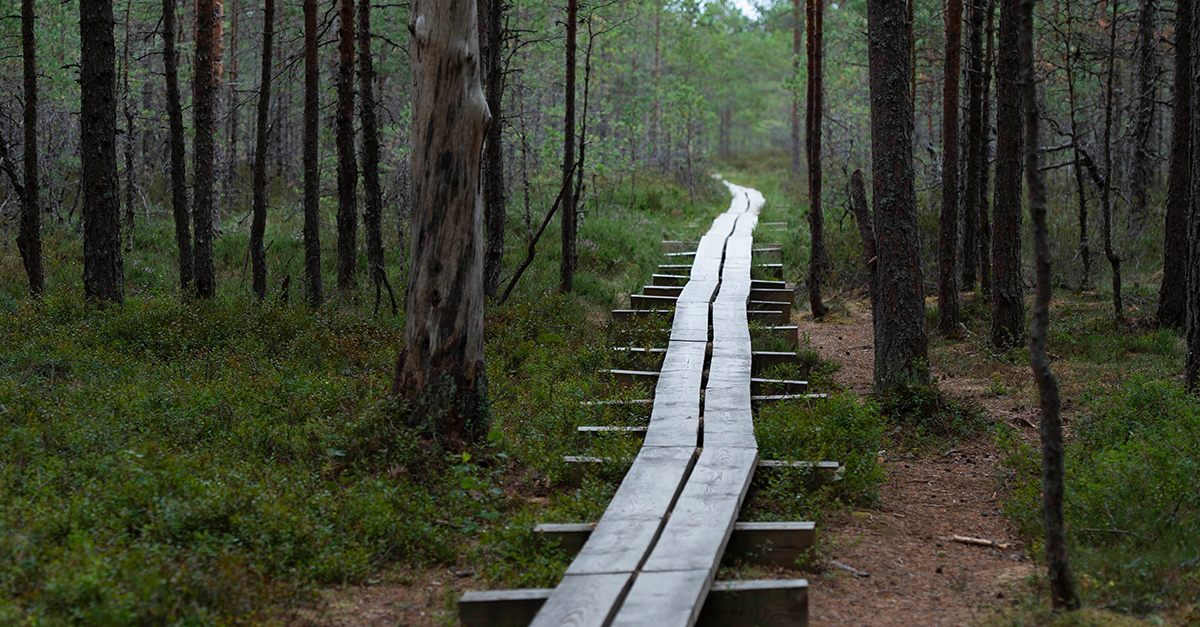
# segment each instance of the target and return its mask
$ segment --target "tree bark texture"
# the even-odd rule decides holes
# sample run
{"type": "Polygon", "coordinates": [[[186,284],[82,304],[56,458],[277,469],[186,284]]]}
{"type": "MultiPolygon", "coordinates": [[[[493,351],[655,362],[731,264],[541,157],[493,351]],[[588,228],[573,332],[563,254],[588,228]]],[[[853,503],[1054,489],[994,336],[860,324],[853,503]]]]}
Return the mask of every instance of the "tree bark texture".
{"type": "Polygon", "coordinates": [[[992,283],[992,259],[991,252],[992,232],[988,198],[989,176],[991,157],[991,138],[992,134],[990,93],[994,55],[994,28],[995,0],[986,0],[986,32],[987,38],[982,79],[982,130],[980,164],[980,170],[978,174],[978,198],[977,202],[978,214],[978,246],[980,291],[985,296],[990,296],[992,283]]]}
{"type": "Polygon", "coordinates": [[[253,180],[252,213],[250,244],[253,290],[259,300],[266,298],[267,272],[264,241],[268,194],[266,178],[266,165],[270,129],[269,120],[271,89],[275,4],[274,0],[264,0],[263,19],[262,59],[259,98],[257,105],[256,141],[253,180]]]}
{"type": "Polygon", "coordinates": [[[1000,30],[996,68],[997,96],[997,142],[995,188],[993,207],[994,228],[993,232],[992,313],[991,344],[1002,349],[1020,346],[1025,342],[1025,322],[1020,258],[1021,246],[1020,234],[1022,207],[1021,197],[1022,125],[1023,114],[1019,81],[1020,63],[1018,47],[1021,0],[1000,0],[1000,30]]]}
{"type": "Polygon", "coordinates": [[[179,260],[181,290],[186,293],[194,281],[194,265],[188,192],[186,186],[186,164],[183,116],[178,80],[177,55],[175,44],[176,35],[175,0],[162,0],[163,24],[162,28],[164,67],[166,81],[166,102],[169,122],[170,168],[172,207],[175,229],[175,237],[179,260]]]}
{"type": "Polygon", "coordinates": [[[920,243],[915,196],[912,143],[913,113],[910,92],[910,34],[904,3],[893,0],[868,0],[868,11],[874,223],[880,307],[876,313],[874,383],[877,391],[908,383],[928,384],[927,341],[924,311],[923,275],[920,260],[920,243]]]}
{"type": "Polygon", "coordinates": [[[338,232],[336,265],[338,290],[351,291],[356,286],[357,254],[357,181],[358,177],[355,148],[354,111],[354,49],[355,45],[354,0],[339,0],[338,58],[336,132],[338,207],[337,220],[338,232]]]}
{"type": "Polygon", "coordinates": [[[137,179],[134,167],[134,117],[130,104],[130,43],[133,37],[132,28],[132,3],[127,3],[124,21],[124,36],[122,56],[122,106],[125,123],[123,147],[125,182],[124,196],[125,218],[125,250],[130,253],[133,248],[133,234],[135,218],[134,201],[137,179]]]}
{"type": "Polygon", "coordinates": [[[1148,194],[1156,158],[1155,151],[1151,145],[1153,132],[1157,93],[1155,80],[1158,73],[1156,22],[1158,7],[1158,0],[1140,0],[1136,56],[1136,71],[1134,124],[1133,133],[1134,152],[1130,182],[1130,213],[1129,220],[1131,232],[1140,233],[1145,226],[1147,219],[1148,194]]]}
{"type": "Polygon", "coordinates": [[[1091,254],[1089,242],[1088,210],[1081,142],[1078,120],[1078,104],[1075,77],[1075,60],[1079,55],[1079,50],[1072,50],[1069,44],[1074,22],[1070,2],[1063,2],[1067,18],[1067,22],[1064,27],[1067,33],[1063,47],[1064,51],[1063,55],[1068,89],[1068,102],[1072,142],[1072,151],[1074,162],[1073,170],[1079,207],[1078,212],[1079,244],[1078,250],[1082,261],[1083,271],[1080,283],[1080,290],[1090,289],[1091,265],[1091,254]]]}
{"type": "Polygon", "coordinates": [[[486,9],[485,29],[481,36],[481,44],[486,86],[486,95],[493,122],[489,127],[484,147],[483,184],[486,232],[486,243],[484,261],[484,282],[485,294],[490,297],[496,295],[501,279],[507,219],[503,140],[502,103],[505,86],[504,75],[504,37],[505,27],[504,0],[481,0],[480,7],[486,9]]]}
{"type": "Polygon", "coordinates": [[[1124,319],[1121,284],[1121,259],[1114,246],[1112,231],[1113,211],[1111,196],[1114,179],[1112,152],[1115,66],[1117,33],[1117,25],[1119,2],[1112,2],[1112,18],[1110,22],[1109,45],[1105,107],[1105,118],[1103,142],[1103,154],[1105,171],[1103,180],[1099,181],[1102,213],[1102,237],[1104,245],[1105,255],[1111,266],[1112,295],[1115,319],[1122,323],[1124,319]]]}
{"type": "MultiPolygon", "coordinates": [[[[799,90],[800,66],[800,57],[802,45],[802,32],[801,7],[803,0],[793,0],[793,76],[791,122],[791,165],[793,177],[798,178],[801,171],[801,124],[799,112],[800,103],[799,90]]],[[[811,106],[811,100],[810,85],[806,83],[806,108],[811,106]]],[[[811,65],[811,56],[807,64],[811,65]]],[[[806,18],[808,9],[806,3],[806,18]]]]}
{"type": "Polygon", "coordinates": [[[1192,0],[1177,0],[1172,141],[1167,184],[1163,271],[1157,320],[1161,327],[1180,329],[1185,328],[1186,310],[1187,227],[1191,166],[1191,89],[1190,78],[1192,53],[1191,42],[1192,0]]]}
{"type": "Polygon", "coordinates": [[[576,246],[577,230],[577,215],[574,188],[571,184],[571,174],[574,169],[576,132],[575,123],[577,0],[567,0],[566,27],[565,81],[564,146],[562,170],[562,181],[565,188],[561,221],[561,243],[560,292],[570,292],[573,288],[573,279],[576,268],[577,252],[576,246]]]}
{"type": "Polygon", "coordinates": [[[944,335],[955,336],[959,334],[959,314],[957,272],[959,213],[959,86],[961,51],[962,0],[948,0],[946,19],[946,37],[943,99],[942,205],[940,219],[939,246],[939,291],[937,327],[944,335]]]}
{"type": "Polygon", "coordinates": [[[219,16],[214,0],[196,0],[196,43],[193,110],[195,133],[193,145],[194,175],[193,187],[194,201],[193,224],[195,268],[195,291],[200,298],[212,298],[215,294],[216,281],[213,256],[215,176],[214,154],[215,150],[214,125],[215,96],[217,87],[216,26],[219,16]]]}
{"type": "Polygon", "coordinates": [[[80,0],[81,65],[80,70],[81,100],[81,185],[83,190],[84,280],[85,295],[90,299],[120,303],[123,299],[123,262],[121,240],[119,182],[117,171],[116,140],[116,87],[113,0],[80,0]]]}
{"type": "Polygon", "coordinates": [[[41,238],[40,197],[40,183],[37,169],[39,160],[38,149],[38,100],[37,83],[34,0],[21,0],[24,109],[23,113],[24,161],[22,204],[19,233],[17,242],[32,294],[39,295],[45,290],[41,238]]]}
{"type": "Polygon", "coordinates": [[[982,138],[982,82],[983,50],[982,45],[984,22],[983,0],[968,0],[968,43],[966,77],[966,119],[963,126],[965,134],[960,145],[965,145],[965,159],[963,193],[961,205],[963,216],[962,268],[962,289],[966,291],[974,290],[976,284],[978,216],[978,178],[981,167],[982,138]]]}
{"type": "Polygon", "coordinates": [[[1025,175],[1029,190],[1036,272],[1036,290],[1033,308],[1030,348],[1030,364],[1039,392],[1042,463],[1042,520],[1045,533],[1049,575],[1053,606],[1057,608],[1077,609],[1079,605],[1067,556],[1066,533],[1063,515],[1064,489],[1064,459],[1060,396],[1058,382],[1050,367],[1047,342],[1052,284],[1050,239],[1046,223],[1046,187],[1043,173],[1039,168],[1039,113],[1036,98],[1033,40],[1033,13],[1035,0],[1021,0],[1019,47],[1025,120],[1025,175]]]}
{"type": "Polygon", "coordinates": [[[864,178],[860,170],[855,170],[851,177],[851,197],[852,207],[858,226],[863,247],[863,259],[868,279],[868,286],[873,318],[873,324],[877,327],[882,317],[878,312],[881,307],[880,298],[876,236],[874,229],[874,223],[867,200],[864,183],[864,178]]]}
{"type": "Polygon", "coordinates": [[[378,295],[386,279],[384,264],[384,252],[382,236],[382,221],[383,201],[379,173],[379,140],[374,89],[375,74],[371,49],[370,0],[360,0],[358,9],[359,87],[361,99],[360,118],[362,129],[362,171],[364,198],[364,219],[367,242],[368,275],[378,295]]]}
{"type": "Polygon", "coordinates": [[[413,44],[414,110],[412,168],[414,178],[411,253],[404,347],[397,366],[394,390],[413,401],[413,419],[418,427],[429,429],[452,441],[476,440],[487,434],[484,354],[483,231],[480,189],[482,144],[491,118],[481,86],[476,9],[474,0],[413,0],[409,27],[413,44]]]}
{"type": "Polygon", "coordinates": [[[1191,162],[1190,203],[1187,228],[1189,235],[1187,270],[1187,319],[1186,323],[1187,351],[1185,367],[1185,381],[1187,389],[1194,394],[1200,393],[1200,11],[1193,7],[1191,24],[1192,50],[1198,52],[1191,57],[1191,117],[1198,122],[1191,125],[1191,162]]]}
{"type": "Polygon", "coordinates": [[[305,259],[306,299],[312,308],[319,308],[323,302],[321,264],[319,196],[320,192],[318,153],[319,82],[317,9],[315,0],[303,0],[305,48],[304,54],[305,66],[303,154],[304,186],[303,200],[304,218],[303,232],[305,259]]]}
{"type": "Polygon", "coordinates": [[[810,307],[814,318],[822,318],[828,311],[821,297],[821,287],[825,277],[827,265],[827,254],[823,235],[824,222],[822,191],[821,143],[823,110],[823,28],[824,0],[808,0],[807,28],[808,42],[808,102],[806,122],[806,136],[808,167],[809,201],[809,222],[811,239],[808,284],[810,307]]]}

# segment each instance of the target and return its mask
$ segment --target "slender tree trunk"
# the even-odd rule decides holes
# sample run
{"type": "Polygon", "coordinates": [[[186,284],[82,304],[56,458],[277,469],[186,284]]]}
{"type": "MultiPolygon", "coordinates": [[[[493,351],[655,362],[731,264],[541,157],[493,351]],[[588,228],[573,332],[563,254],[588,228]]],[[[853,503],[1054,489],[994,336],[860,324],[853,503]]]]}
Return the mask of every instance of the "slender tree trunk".
{"type": "Polygon", "coordinates": [[[864,266],[867,272],[869,295],[872,309],[873,325],[877,328],[885,314],[881,313],[883,305],[880,300],[877,245],[873,219],[867,201],[864,183],[864,178],[860,170],[856,169],[851,178],[851,196],[852,208],[859,228],[861,241],[863,246],[863,256],[864,266]]]}
{"type": "Polygon", "coordinates": [[[193,112],[195,129],[194,150],[194,242],[196,294],[202,298],[214,297],[216,281],[213,256],[215,167],[214,114],[216,85],[216,22],[219,18],[214,0],[196,0],[196,43],[193,112]]]}
{"type": "Polygon", "coordinates": [[[228,97],[227,160],[226,176],[223,183],[225,214],[233,216],[237,210],[237,202],[240,190],[238,183],[239,176],[238,149],[240,118],[240,100],[236,91],[239,79],[238,44],[240,33],[240,13],[238,0],[230,0],[231,7],[230,12],[229,67],[227,75],[228,97]]]}
{"type": "Polygon", "coordinates": [[[263,21],[262,59],[259,98],[257,106],[256,141],[253,180],[252,216],[250,246],[254,293],[260,301],[266,297],[267,273],[264,240],[268,195],[266,176],[266,165],[270,128],[269,122],[272,70],[275,0],[264,0],[263,21]]]}
{"type": "MultiPolygon", "coordinates": [[[[361,99],[360,118],[362,129],[362,171],[364,198],[364,218],[367,241],[367,251],[369,278],[375,288],[377,304],[382,287],[386,283],[395,310],[395,301],[385,275],[382,227],[383,200],[379,176],[379,145],[374,88],[375,75],[371,47],[370,0],[360,0],[358,10],[359,84],[361,99]]],[[[402,241],[403,231],[400,235],[402,241]]]]}
{"type": "Polygon", "coordinates": [[[412,171],[414,179],[410,283],[408,290],[404,348],[398,361],[394,391],[412,400],[412,424],[433,431],[453,443],[480,439],[488,433],[484,355],[483,231],[480,186],[482,145],[491,116],[481,87],[475,3],[450,0],[413,0],[409,28],[412,35],[414,94],[412,171]]]}
{"type": "Polygon", "coordinates": [[[493,122],[489,127],[484,149],[483,184],[486,231],[486,244],[484,262],[484,289],[487,296],[492,297],[496,295],[501,279],[507,218],[506,203],[506,187],[504,177],[504,162],[502,108],[504,85],[504,37],[505,27],[504,0],[481,0],[480,7],[487,9],[485,33],[481,33],[481,38],[488,105],[493,117],[493,122]]]}
{"type": "Polygon", "coordinates": [[[1191,161],[1190,202],[1187,226],[1189,236],[1187,270],[1187,318],[1186,322],[1187,352],[1185,367],[1185,381],[1187,389],[1194,394],[1200,394],[1200,11],[1193,6],[1191,26],[1191,39],[1192,49],[1196,54],[1191,55],[1191,118],[1197,122],[1191,125],[1191,161]]]}
{"type": "Polygon", "coordinates": [[[912,146],[913,114],[910,92],[910,34],[903,4],[888,0],[868,0],[873,196],[880,302],[875,321],[875,358],[874,381],[876,389],[881,390],[908,383],[927,384],[929,379],[924,309],[923,276],[920,260],[920,244],[915,195],[912,146]]]}
{"type": "Polygon", "coordinates": [[[943,98],[943,149],[942,172],[942,202],[939,239],[939,291],[938,328],[944,335],[955,336],[959,334],[959,317],[957,275],[959,180],[959,140],[958,136],[959,86],[961,51],[962,0],[948,0],[946,20],[946,42],[943,98]]]}
{"type": "Polygon", "coordinates": [[[24,105],[23,120],[24,142],[24,179],[20,228],[17,242],[29,283],[30,292],[36,296],[43,293],[45,288],[41,241],[40,186],[38,171],[38,98],[37,83],[34,0],[21,0],[24,105]]]}
{"type": "MultiPolygon", "coordinates": [[[[662,11],[661,0],[654,0],[654,62],[651,79],[652,87],[653,107],[651,125],[649,132],[649,146],[651,162],[655,165],[661,165],[661,155],[658,146],[661,122],[661,94],[659,82],[661,47],[661,17],[662,11]]],[[[792,0],[796,3],[800,0],[792,0]]]]}
{"type": "Polygon", "coordinates": [[[978,246],[980,291],[985,296],[991,296],[992,260],[991,247],[992,233],[988,198],[989,176],[991,157],[991,137],[992,133],[990,89],[994,54],[994,28],[995,0],[987,0],[986,9],[986,22],[987,42],[982,81],[982,95],[981,99],[982,117],[980,168],[978,175],[978,197],[977,201],[978,215],[978,246]]]}
{"type": "Polygon", "coordinates": [[[1021,0],[1021,24],[1019,40],[1023,103],[1025,112],[1025,176],[1029,188],[1036,272],[1036,293],[1033,307],[1030,349],[1030,364],[1039,391],[1043,497],[1042,520],[1045,533],[1052,601],[1055,608],[1075,609],[1079,607],[1067,554],[1065,526],[1063,516],[1064,486],[1064,459],[1059,386],[1051,369],[1047,348],[1047,342],[1052,285],[1050,240],[1046,223],[1046,193],[1044,175],[1039,168],[1039,113],[1036,98],[1033,40],[1033,13],[1035,0],[1021,0]]]}
{"type": "Polygon", "coordinates": [[[560,270],[560,292],[572,292],[577,255],[576,248],[577,224],[576,201],[570,175],[575,165],[575,97],[577,10],[577,0],[567,0],[566,35],[564,140],[564,149],[562,170],[563,184],[567,189],[564,195],[561,223],[562,256],[560,270]]]}
{"type": "Polygon", "coordinates": [[[319,198],[320,188],[318,154],[319,77],[318,50],[318,33],[316,0],[303,0],[305,48],[304,52],[305,68],[303,153],[304,185],[303,203],[304,213],[303,235],[305,255],[306,297],[310,307],[319,308],[323,302],[321,264],[319,198]]]}
{"type": "Polygon", "coordinates": [[[185,293],[189,291],[194,279],[194,261],[191,240],[189,201],[186,183],[186,162],[183,117],[178,80],[177,59],[175,44],[175,0],[162,0],[163,22],[162,31],[164,50],[163,54],[166,79],[166,100],[169,123],[170,149],[170,173],[175,237],[179,260],[181,290],[185,293]]]}
{"type": "Polygon", "coordinates": [[[357,253],[357,169],[355,149],[354,110],[354,0],[339,0],[338,62],[336,128],[338,207],[337,222],[338,226],[337,263],[338,289],[348,293],[356,287],[357,253]]]}
{"type": "Polygon", "coordinates": [[[1187,227],[1191,166],[1191,89],[1190,78],[1192,50],[1191,43],[1192,0],[1177,0],[1176,9],[1173,126],[1166,203],[1163,273],[1157,317],[1160,327],[1180,329],[1185,328],[1186,310],[1187,227]]]}
{"type": "MultiPolygon", "coordinates": [[[[802,41],[802,31],[801,8],[803,0],[793,0],[793,75],[791,125],[791,165],[793,178],[798,180],[801,170],[801,121],[799,116],[800,98],[799,94],[800,60],[802,41]]],[[[811,78],[806,84],[806,108],[811,111],[811,78]]],[[[811,47],[806,61],[811,71],[811,47]]],[[[806,18],[812,9],[806,4],[806,18]]],[[[808,23],[812,20],[805,19],[805,31],[808,23]]]]}
{"type": "Polygon", "coordinates": [[[1121,259],[1114,247],[1112,233],[1112,211],[1111,192],[1114,176],[1111,144],[1114,102],[1114,87],[1116,47],[1116,34],[1119,2],[1112,2],[1112,20],[1110,24],[1110,34],[1105,107],[1105,121],[1103,145],[1103,156],[1105,164],[1105,172],[1101,187],[1102,233],[1106,257],[1111,266],[1112,292],[1115,319],[1120,323],[1124,321],[1124,311],[1121,292],[1121,259]]]}
{"type": "Polygon", "coordinates": [[[132,19],[131,14],[132,2],[127,2],[126,12],[124,21],[125,33],[122,56],[122,105],[125,123],[123,148],[125,177],[125,251],[131,253],[133,246],[133,233],[135,218],[134,201],[137,182],[134,167],[134,117],[130,104],[130,42],[132,38],[132,19]]]}
{"type": "Polygon", "coordinates": [[[121,242],[119,181],[117,171],[116,140],[116,87],[113,0],[79,0],[80,20],[81,62],[79,82],[81,86],[81,186],[83,191],[84,269],[84,287],[87,298],[116,303],[123,302],[123,263],[121,242]]]}
{"type": "Polygon", "coordinates": [[[977,198],[978,194],[978,179],[980,168],[982,136],[981,80],[982,64],[983,0],[968,0],[968,40],[966,77],[966,104],[960,144],[964,149],[964,161],[961,206],[963,218],[962,267],[962,291],[974,291],[976,283],[978,214],[977,198]]]}
{"type": "Polygon", "coordinates": [[[1070,118],[1072,142],[1073,163],[1072,170],[1074,174],[1079,205],[1078,217],[1079,231],[1079,253],[1082,259],[1083,275],[1080,284],[1080,290],[1090,289],[1091,264],[1091,254],[1088,233],[1088,209],[1078,119],[1077,93],[1075,86],[1075,60],[1080,52],[1072,49],[1070,39],[1073,33],[1073,16],[1070,2],[1064,2],[1067,19],[1065,26],[1067,33],[1065,40],[1062,44],[1064,49],[1063,55],[1068,89],[1068,103],[1070,118]]]}
{"type": "Polygon", "coordinates": [[[1021,0],[1000,0],[1000,31],[996,71],[997,85],[997,147],[994,203],[993,284],[991,342],[993,346],[1004,349],[1023,345],[1025,338],[1025,318],[1020,258],[1022,126],[1023,114],[1019,82],[1020,64],[1018,48],[1021,0]]]}
{"type": "Polygon", "coordinates": [[[810,307],[814,318],[822,318],[828,311],[822,300],[821,291],[827,264],[827,256],[823,234],[824,219],[822,201],[821,143],[823,108],[823,24],[824,0],[808,0],[808,86],[809,97],[806,124],[806,135],[808,147],[809,219],[811,239],[808,281],[810,307]]]}
{"type": "Polygon", "coordinates": [[[1148,217],[1147,213],[1148,195],[1156,157],[1151,145],[1153,132],[1157,93],[1155,80],[1158,75],[1156,22],[1158,7],[1158,0],[1140,0],[1137,43],[1136,84],[1136,107],[1133,132],[1134,151],[1130,184],[1131,199],[1130,232],[1139,233],[1143,230],[1148,217]]]}

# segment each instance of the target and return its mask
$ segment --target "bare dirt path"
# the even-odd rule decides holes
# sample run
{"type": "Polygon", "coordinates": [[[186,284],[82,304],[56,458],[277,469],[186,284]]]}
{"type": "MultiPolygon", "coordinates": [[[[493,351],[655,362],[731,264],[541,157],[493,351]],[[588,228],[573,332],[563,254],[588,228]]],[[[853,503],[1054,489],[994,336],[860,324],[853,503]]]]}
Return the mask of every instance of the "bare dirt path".
{"type": "MultiPolygon", "coordinates": [[[[915,456],[899,451],[885,451],[882,456],[887,477],[875,507],[857,509],[827,521],[821,531],[825,553],[832,559],[869,574],[864,578],[836,568],[810,576],[810,624],[821,626],[894,625],[914,626],[971,624],[1012,601],[1013,588],[1034,572],[1007,521],[1000,515],[997,488],[998,459],[994,445],[985,439],[958,444],[948,451],[915,456]],[[954,534],[983,538],[1015,546],[1007,550],[961,544],[948,540],[954,534]]],[[[869,314],[853,304],[848,315],[839,315],[836,323],[814,324],[810,319],[800,321],[800,329],[823,356],[844,364],[834,380],[856,393],[869,393],[873,369],[872,331],[869,314]]],[[[957,376],[941,384],[955,393],[978,396],[984,384],[957,376]]],[[[987,414],[998,421],[1008,417],[990,406],[987,414]]]]}

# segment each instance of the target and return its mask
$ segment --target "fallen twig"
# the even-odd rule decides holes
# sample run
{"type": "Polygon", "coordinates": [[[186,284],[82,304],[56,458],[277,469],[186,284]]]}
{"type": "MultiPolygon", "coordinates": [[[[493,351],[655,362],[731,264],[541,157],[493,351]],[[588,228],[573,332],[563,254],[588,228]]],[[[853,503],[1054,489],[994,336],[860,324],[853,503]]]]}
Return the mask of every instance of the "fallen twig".
{"type": "Polygon", "coordinates": [[[985,539],[956,535],[951,536],[952,541],[964,544],[1002,549],[1008,549],[1013,548],[1013,545],[985,539]]]}
{"type": "Polygon", "coordinates": [[[869,573],[839,562],[834,560],[830,560],[829,564],[833,566],[846,571],[857,577],[863,577],[861,578],[869,577],[869,573]]]}

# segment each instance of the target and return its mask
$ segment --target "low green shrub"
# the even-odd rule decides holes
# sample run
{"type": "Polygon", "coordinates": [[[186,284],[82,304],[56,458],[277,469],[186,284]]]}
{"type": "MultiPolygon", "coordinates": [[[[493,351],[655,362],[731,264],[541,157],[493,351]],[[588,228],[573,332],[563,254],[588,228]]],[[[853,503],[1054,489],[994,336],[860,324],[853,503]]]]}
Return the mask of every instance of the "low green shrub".
{"type": "Polygon", "coordinates": [[[934,385],[905,384],[893,387],[880,397],[881,412],[890,422],[909,432],[919,440],[934,438],[962,439],[985,431],[989,424],[983,407],[976,400],[954,398],[934,385]]]}

